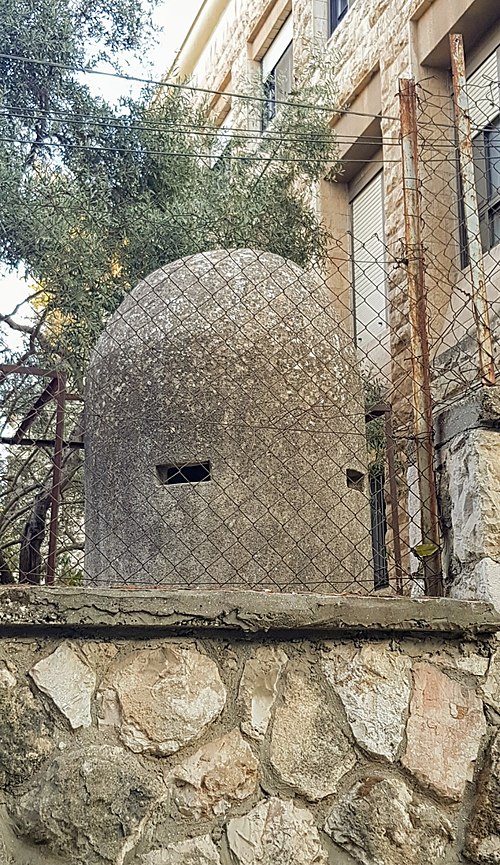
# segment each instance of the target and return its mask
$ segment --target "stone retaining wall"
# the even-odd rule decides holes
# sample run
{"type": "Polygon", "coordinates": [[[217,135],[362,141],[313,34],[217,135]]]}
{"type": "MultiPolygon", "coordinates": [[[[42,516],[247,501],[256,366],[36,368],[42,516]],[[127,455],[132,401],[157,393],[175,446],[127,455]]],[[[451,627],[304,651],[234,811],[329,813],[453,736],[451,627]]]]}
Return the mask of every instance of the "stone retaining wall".
{"type": "Polygon", "coordinates": [[[413,865],[499,862],[500,764],[500,657],[494,631],[500,629],[498,616],[488,604],[438,600],[330,598],[240,593],[152,594],[9,588],[0,592],[0,777],[2,789],[0,861],[9,865],[315,865],[413,865]]]}

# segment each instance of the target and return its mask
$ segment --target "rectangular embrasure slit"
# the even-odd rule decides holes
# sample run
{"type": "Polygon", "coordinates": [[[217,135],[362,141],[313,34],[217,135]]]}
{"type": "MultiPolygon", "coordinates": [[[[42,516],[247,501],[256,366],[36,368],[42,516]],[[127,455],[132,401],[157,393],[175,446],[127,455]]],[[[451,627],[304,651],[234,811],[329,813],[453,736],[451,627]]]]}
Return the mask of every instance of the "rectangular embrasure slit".
{"type": "Polygon", "coordinates": [[[209,460],[202,462],[197,462],[174,464],[164,464],[156,466],[157,475],[161,483],[166,485],[181,484],[190,484],[211,481],[211,464],[209,460]]]}
{"type": "Polygon", "coordinates": [[[363,492],[364,490],[364,474],[355,469],[346,469],[346,477],[347,487],[358,491],[363,492]]]}

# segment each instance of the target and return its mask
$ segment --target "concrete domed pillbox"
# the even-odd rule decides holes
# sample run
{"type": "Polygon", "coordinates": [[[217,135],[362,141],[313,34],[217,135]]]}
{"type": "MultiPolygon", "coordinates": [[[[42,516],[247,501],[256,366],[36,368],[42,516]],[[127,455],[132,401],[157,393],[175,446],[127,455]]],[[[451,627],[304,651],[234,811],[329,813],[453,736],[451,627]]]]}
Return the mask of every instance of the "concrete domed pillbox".
{"type": "Polygon", "coordinates": [[[266,589],[338,591],[370,588],[372,579],[362,388],[351,341],[339,328],[328,289],[291,262],[272,254],[240,250],[198,254],[162,267],[136,286],[111,318],[94,351],[88,375],[86,399],[86,571],[90,582],[104,585],[231,586],[266,589]]]}

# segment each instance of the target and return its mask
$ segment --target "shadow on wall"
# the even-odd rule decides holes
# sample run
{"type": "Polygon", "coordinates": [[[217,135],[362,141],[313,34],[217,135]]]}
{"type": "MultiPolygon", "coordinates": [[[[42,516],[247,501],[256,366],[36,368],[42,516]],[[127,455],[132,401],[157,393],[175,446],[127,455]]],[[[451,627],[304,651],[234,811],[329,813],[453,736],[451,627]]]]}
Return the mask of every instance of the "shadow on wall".
{"type": "Polygon", "coordinates": [[[43,853],[39,853],[33,845],[24,842],[14,834],[13,827],[4,807],[0,805],[0,861],[1,865],[65,865],[63,860],[47,853],[45,847],[43,853]]]}

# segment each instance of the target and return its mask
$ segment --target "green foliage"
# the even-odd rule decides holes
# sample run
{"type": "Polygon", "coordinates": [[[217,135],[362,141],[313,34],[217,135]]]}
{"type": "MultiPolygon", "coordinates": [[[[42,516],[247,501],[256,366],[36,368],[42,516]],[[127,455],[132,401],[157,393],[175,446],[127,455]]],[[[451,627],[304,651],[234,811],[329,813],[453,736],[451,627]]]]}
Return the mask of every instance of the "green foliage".
{"type": "MultiPolygon", "coordinates": [[[[23,268],[36,291],[33,325],[24,327],[23,361],[66,370],[70,389],[81,391],[87,359],[105,322],[134,284],[162,265],[186,255],[210,249],[248,246],[277,253],[304,265],[318,264],[325,253],[327,238],[315,212],[312,193],[316,182],[335,167],[335,140],[326,113],[305,106],[335,103],[331,68],[321,66],[311,50],[312,63],[302,69],[303,80],[262,137],[258,130],[262,104],[249,98],[233,99],[232,110],[243,120],[236,125],[254,132],[235,131],[231,145],[216,163],[212,157],[219,140],[208,103],[203,104],[193,90],[171,86],[145,89],[140,98],[111,104],[96,96],[88,84],[96,79],[77,70],[103,60],[116,66],[124,51],[139,51],[149,36],[151,3],[143,0],[4,0],[0,22],[0,182],[3,192],[0,208],[0,261],[8,268],[23,268]]],[[[0,549],[13,573],[16,569],[15,556],[25,521],[30,515],[34,489],[47,488],[51,469],[44,452],[30,458],[13,452],[3,461],[3,490],[0,494],[0,549]]],[[[78,583],[81,578],[81,493],[73,474],[65,485],[66,506],[62,508],[67,551],[62,556],[67,581],[78,583]]],[[[27,381],[12,395],[10,383],[0,384],[3,420],[14,427],[39,390],[39,382],[27,381]]],[[[75,472],[75,460],[65,456],[65,471],[75,472]]],[[[5,349],[2,360],[12,361],[12,353],[5,349]]],[[[43,432],[48,435],[52,427],[48,421],[43,432]]]]}
{"type": "MultiPolygon", "coordinates": [[[[224,156],[218,171],[211,156],[217,137],[208,108],[193,91],[165,86],[158,97],[149,87],[137,101],[127,100],[113,106],[92,95],[85,78],[65,67],[83,64],[86,34],[97,45],[96,56],[112,56],[122,49],[137,47],[147,22],[146,12],[133,0],[116,0],[113,4],[77,2],[73,4],[9,0],[0,33],[0,52],[53,61],[40,65],[13,60],[0,60],[3,82],[3,110],[1,124],[0,181],[6,194],[0,212],[0,259],[12,268],[22,264],[44,293],[43,305],[55,355],[81,370],[105,320],[132,285],[159,266],[188,254],[218,247],[252,247],[276,252],[304,265],[321,259],[326,239],[311,201],[311,188],[335,158],[335,145],[327,113],[302,107],[333,96],[326,73],[316,74],[321,84],[311,84],[313,70],[304,69],[305,86],[290,97],[291,105],[283,107],[266,134],[235,132],[230,155],[224,156]],[[37,35],[30,46],[25,32],[28,22],[37,35]]],[[[248,99],[234,100],[236,110],[247,112],[249,124],[255,129],[261,104],[248,99]]]]}

